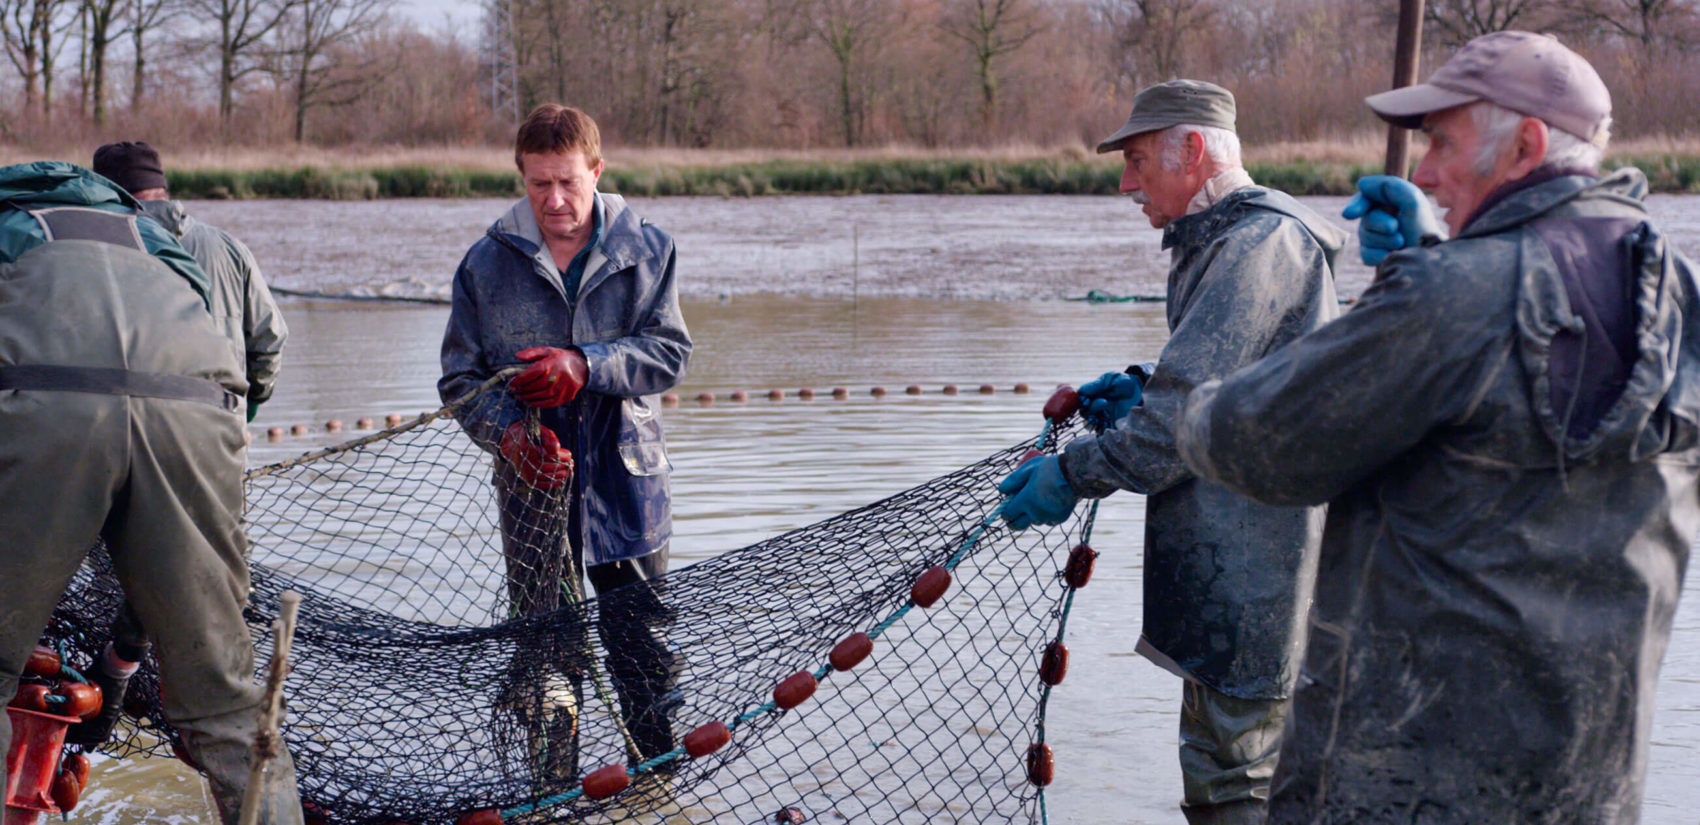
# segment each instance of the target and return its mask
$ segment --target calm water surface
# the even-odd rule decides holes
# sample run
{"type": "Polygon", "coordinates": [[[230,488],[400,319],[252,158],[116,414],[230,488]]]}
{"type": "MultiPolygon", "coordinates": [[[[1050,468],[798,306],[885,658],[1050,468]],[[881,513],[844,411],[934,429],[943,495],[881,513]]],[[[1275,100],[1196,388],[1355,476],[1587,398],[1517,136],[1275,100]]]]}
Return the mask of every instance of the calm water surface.
{"type": "MultiPolygon", "coordinates": [[[[638,207],[695,249],[684,311],[699,345],[682,396],[711,390],[723,400],[707,408],[690,401],[665,413],[673,461],[678,565],[705,558],[890,495],[1035,433],[1047,388],[1155,357],[1167,335],[1160,304],[1093,305],[1045,300],[932,300],[907,296],[929,289],[938,294],[1010,299],[1078,294],[1090,286],[1122,292],[1161,292],[1164,270],[1155,232],[1134,228],[1127,205],[1108,198],[805,198],[740,201],[659,198],[638,207]],[[840,259],[853,255],[859,283],[849,285],[840,259]],[[807,385],[822,393],[815,401],[797,401],[793,390],[807,385]],[[850,401],[830,400],[833,385],[852,388],[850,401]],[[955,398],[937,392],[947,382],[970,390],[955,398]],[[1032,396],[1007,392],[1019,380],[1034,385],[1032,396]],[[764,399],[769,387],[788,390],[783,403],[764,399]],[[866,395],[875,384],[894,391],[882,401],[866,395]],[[740,388],[753,400],[729,404],[724,397],[740,388]],[[929,390],[917,398],[900,394],[912,382],[929,390]],[[993,396],[972,393],[981,382],[999,387],[993,396]]],[[[1141,496],[1120,494],[1104,502],[1093,542],[1103,553],[1091,586],[1080,592],[1069,626],[1070,675],[1052,697],[1048,738],[1057,750],[1058,776],[1048,795],[1050,816],[1058,823],[1179,823],[1176,755],[1179,680],[1133,654],[1140,616],[1141,496]]],[[[243,235],[278,284],[304,289],[440,294],[460,253],[504,205],[492,200],[361,204],[269,203],[191,204],[192,210],[243,235]]],[[[445,308],[296,301],[284,304],[292,335],[280,388],[253,426],[257,436],[270,426],[415,412],[437,407],[434,385],[445,308]]],[[[1700,802],[1700,600],[1690,580],[1665,663],[1648,774],[1645,823],[1694,823],[1700,802]]],[[[199,787],[172,761],[103,763],[73,821],[116,823],[204,819],[199,787]]],[[[1655,198],[1655,213],[1689,250],[1700,246],[1700,203],[1655,198]]],[[[271,462],[341,438],[319,434],[253,446],[251,463],[271,462]]],[[[1368,273],[1353,267],[1342,276],[1342,293],[1360,291],[1368,273]]],[[[1337,212],[1339,200],[1321,199],[1318,207],[1337,212]]]]}

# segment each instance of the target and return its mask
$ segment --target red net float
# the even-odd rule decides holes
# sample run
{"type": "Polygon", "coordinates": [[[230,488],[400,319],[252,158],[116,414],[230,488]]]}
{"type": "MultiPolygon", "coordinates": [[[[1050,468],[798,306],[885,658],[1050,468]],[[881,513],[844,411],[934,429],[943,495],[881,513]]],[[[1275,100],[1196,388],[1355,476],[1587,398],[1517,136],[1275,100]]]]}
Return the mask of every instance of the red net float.
{"type": "Polygon", "coordinates": [[[585,797],[592,799],[603,799],[614,795],[626,789],[630,783],[630,778],[625,767],[620,765],[608,765],[591,772],[582,781],[582,787],[585,797]]]}
{"type": "Polygon", "coordinates": [[[91,764],[89,759],[85,754],[77,753],[65,757],[62,769],[70,772],[76,777],[80,787],[86,788],[91,770],[91,764]]]}
{"type": "Polygon", "coordinates": [[[59,712],[69,716],[75,716],[86,720],[93,717],[101,709],[102,699],[100,688],[92,684],[77,682],[69,682],[62,685],[58,692],[66,701],[59,707],[59,712]]]}
{"type": "Polygon", "coordinates": [[[1030,388],[1028,384],[1023,382],[1014,385],[1012,389],[1015,394],[1026,394],[1030,392],[1030,388]]]}
{"type": "Polygon", "coordinates": [[[1059,641],[1055,641],[1046,646],[1043,654],[1039,671],[1040,678],[1043,683],[1050,686],[1056,686],[1064,680],[1067,671],[1069,652],[1065,644],[1059,641]]]}
{"type": "Polygon", "coordinates": [[[55,677],[59,674],[61,666],[60,656],[52,649],[43,645],[37,645],[33,649],[28,658],[25,668],[25,675],[47,678],[55,677]]]}
{"type": "Polygon", "coordinates": [[[40,712],[47,712],[49,708],[48,696],[53,692],[48,686],[40,684],[24,684],[19,686],[15,695],[9,704],[12,706],[40,712]]]}
{"type": "Polygon", "coordinates": [[[905,387],[905,393],[909,395],[920,395],[923,391],[919,385],[912,384],[905,387]]]}
{"type": "Polygon", "coordinates": [[[1048,744],[1042,743],[1036,743],[1029,747],[1026,760],[1028,781],[1034,785],[1040,787],[1048,786],[1054,780],[1054,758],[1052,750],[1048,744]]]}
{"type": "Polygon", "coordinates": [[[712,405],[716,399],[714,393],[706,391],[698,393],[697,400],[700,404],[705,406],[712,405]]]}
{"type": "Polygon", "coordinates": [[[983,384],[979,386],[978,390],[980,394],[985,395],[995,394],[995,387],[990,384],[983,384]]]}
{"type": "Polygon", "coordinates": [[[848,671],[864,660],[872,652],[873,642],[869,634],[858,632],[840,641],[829,654],[829,662],[836,671],[848,671]]]}
{"type": "Polygon", "coordinates": [[[731,730],[721,721],[714,721],[698,727],[685,736],[683,744],[688,754],[693,758],[701,758],[717,751],[731,740],[731,730]]]}
{"type": "Polygon", "coordinates": [[[674,393],[665,393],[662,397],[662,404],[666,407],[675,407],[679,405],[680,399],[678,395],[674,393]]]}
{"type": "Polygon", "coordinates": [[[951,396],[958,395],[959,389],[956,385],[948,384],[943,386],[942,390],[944,395],[951,396]]]}
{"type": "Polygon", "coordinates": [[[799,671],[781,681],[773,690],[773,700],[781,709],[792,709],[808,699],[815,691],[818,685],[814,676],[806,671],[799,671]]]}
{"type": "Polygon", "coordinates": [[[61,771],[55,778],[51,787],[51,797],[56,807],[62,812],[67,812],[73,810],[79,802],[82,788],[75,775],[68,771],[61,771]]]}
{"type": "Polygon", "coordinates": [[[374,420],[370,417],[359,417],[356,422],[356,428],[359,430],[372,430],[374,427],[374,420]]]}
{"type": "Polygon", "coordinates": [[[325,430],[328,432],[340,432],[343,427],[342,421],[337,419],[330,419],[325,424],[325,430]]]}
{"type": "Polygon", "coordinates": [[[729,397],[732,402],[744,402],[748,400],[748,393],[743,390],[736,390],[731,393],[729,397]]]}
{"type": "Polygon", "coordinates": [[[923,608],[930,608],[948,589],[951,583],[951,573],[943,566],[932,566],[918,577],[911,589],[911,598],[914,603],[923,608]]]}
{"type": "Polygon", "coordinates": [[[494,808],[481,808],[464,813],[456,820],[456,825],[501,825],[502,819],[498,810],[494,808]]]}
{"type": "Polygon", "coordinates": [[[1077,412],[1081,405],[1079,395],[1073,387],[1065,385],[1058,388],[1047,401],[1042,410],[1044,417],[1058,423],[1066,420],[1077,412]]]}
{"type": "Polygon", "coordinates": [[[1098,552],[1094,550],[1084,543],[1072,548],[1064,570],[1064,578],[1069,587],[1077,589],[1082,588],[1088,583],[1093,573],[1098,552]]]}
{"type": "Polygon", "coordinates": [[[284,428],[276,426],[268,428],[266,433],[268,441],[274,441],[281,440],[285,433],[284,428]]]}
{"type": "Polygon", "coordinates": [[[402,422],[402,416],[397,413],[391,413],[386,415],[385,422],[387,427],[392,427],[399,426],[402,422]]]}
{"type": "Polygon", "coordinates": [[[776,812],[772,821],[777,825],[801,825],[806,822],[806,817],[801,810],[795,807],[786,807],[776,812]]]}
{"type": "Polygon", "coordinates": [[[798,390],[798,398],[804,400],[812,400],[815,396],[815,391],[811,388],[804,387],[798,390]]]}
{"type": "Polygon", "coordinates": [[[849,392],[848,388],[842,387],[835,387],[832,391],[832,397],[836,400],[844,400],[849,398],[849,392]]]}
{"type": "Polygon", "coordinates": [[[779,401],[783,399],[784,395],[783,391],[778,389],[771,389],[767,395],[768,399],[772,401],[779,401]]]}
{"type": "Polygon", "coordinates": [[[305,424],[296,424],[291,426],[290,433],[295,436],[302,436],[307,434],[308,430],[305,424]]]}
{"type": "Polygon", "coordinates": [[[884,397],[887,393],[886,387],[881,386],[875,386],[870,390],[870,394],[872,397],[879,398],[884,397]]]}

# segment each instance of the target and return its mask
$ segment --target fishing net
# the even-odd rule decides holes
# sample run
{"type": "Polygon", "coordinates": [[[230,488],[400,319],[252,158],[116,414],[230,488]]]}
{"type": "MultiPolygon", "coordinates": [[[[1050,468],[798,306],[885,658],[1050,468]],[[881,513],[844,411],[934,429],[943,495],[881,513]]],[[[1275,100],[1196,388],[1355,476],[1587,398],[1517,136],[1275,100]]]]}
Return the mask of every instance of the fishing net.
{"type": "MultiPolygon", "coordinates": [[[[1059,527],[1011,532],[995,516],[998,483],[1030,449],[1050,450],[1081,424],[1046,425],[1040,436],[881,501],[642,582],[584,598],[565,548],[567,486],[544,492],[513,482],[503,461],[468,438],[450,407],[398,427],[248,473],[247,494],[254,588],[249,618],[262,662],[269,658],[281,592],[302,594],[284,730],[310,817],[336,823],[448,823],[489,808],[511,822],[753,823],[817,821],[866,823],[1043,821],[1049,751],[1043,748],[1045,699],[1067,665],[1060,641],[1073,590],[1090,573],[1090,507],[1059,527]],[[860,632],[873,641],[865,660],[853,663],[860,632]],[[934,602],[925,591],[942,579],[950,584],[934,602]]],[[[104,553],[95,552],[78,575],[48,630],[83,665],[105,645],[122,598],[104,553]]],[[[150,660],[132,683],[125,720],[107,752],[171,754],[174,734],[159,712],[157,669],[150,660]]]]}

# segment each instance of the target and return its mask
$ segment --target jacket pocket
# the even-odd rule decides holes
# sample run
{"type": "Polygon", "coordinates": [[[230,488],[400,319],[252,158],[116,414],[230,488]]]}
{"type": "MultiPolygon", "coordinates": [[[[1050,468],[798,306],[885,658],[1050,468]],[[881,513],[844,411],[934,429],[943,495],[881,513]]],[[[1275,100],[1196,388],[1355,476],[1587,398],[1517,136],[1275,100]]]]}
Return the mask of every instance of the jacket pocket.
{"type": "Polygon", "coordinates": [[[621,407],[621,424],[618,448],[621,462],[629,475],[640,477],[664,475],[671,471],[672,466],[666,454],[664,435],[653,395],[623,399],[621,407]]]}

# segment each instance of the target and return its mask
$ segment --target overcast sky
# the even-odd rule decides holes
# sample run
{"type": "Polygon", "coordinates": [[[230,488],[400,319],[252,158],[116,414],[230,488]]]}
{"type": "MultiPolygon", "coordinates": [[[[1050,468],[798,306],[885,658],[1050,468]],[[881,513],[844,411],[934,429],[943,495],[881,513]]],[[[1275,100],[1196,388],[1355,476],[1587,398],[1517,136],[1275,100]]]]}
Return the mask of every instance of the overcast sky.
{"type": "Polygon", "coordinates": [[[397,12],[417,21],[426,31],[439,32],[447,25],[459,35],[470,39],[470,43],[476,43],[477,25],[481,17],[481,4],[476,0],[398,0],[397,12]]]}

